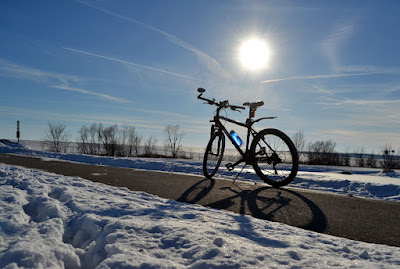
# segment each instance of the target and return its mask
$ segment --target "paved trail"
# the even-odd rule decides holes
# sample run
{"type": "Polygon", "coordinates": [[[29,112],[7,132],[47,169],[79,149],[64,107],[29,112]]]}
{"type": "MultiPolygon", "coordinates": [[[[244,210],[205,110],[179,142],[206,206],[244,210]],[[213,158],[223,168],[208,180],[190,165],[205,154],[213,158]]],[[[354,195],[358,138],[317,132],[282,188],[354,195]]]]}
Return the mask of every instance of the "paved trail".
{"type": "Polygon", "coordinates": [[[366,242],[390,245],[400,247],[400,202],[394,202],[357,198],[320,192],[288,188],[275,189],[264,185],[256,185],[254,183],[240,182],[233,184],[231,180],[217,179],[210,180],[200,176],[137,170],[133,169],[44,160],[37,158],[4,154],[0,154],[0,162],[8,164],[32,168],[69,176],[78,176],[93,181],[120,187],[126,187],[135,191],[142,191],[182,202],[195,203],[215,208],[228,210],[239,213],[252,215],[257,218],[275,221],[314,231],[366,242]]]}

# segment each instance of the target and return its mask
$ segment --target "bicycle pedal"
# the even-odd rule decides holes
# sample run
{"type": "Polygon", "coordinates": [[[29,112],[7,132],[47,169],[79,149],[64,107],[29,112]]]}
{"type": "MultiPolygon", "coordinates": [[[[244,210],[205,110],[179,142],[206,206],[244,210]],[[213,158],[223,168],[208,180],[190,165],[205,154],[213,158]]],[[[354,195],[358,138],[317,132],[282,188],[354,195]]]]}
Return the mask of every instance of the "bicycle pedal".
{"type": "Polygon", "coordinates": [[[234,169],[234,165],[233,167],[232,163],[227,163],[226,166],[228,170],[229,171],[235,170],[234,169]]]}

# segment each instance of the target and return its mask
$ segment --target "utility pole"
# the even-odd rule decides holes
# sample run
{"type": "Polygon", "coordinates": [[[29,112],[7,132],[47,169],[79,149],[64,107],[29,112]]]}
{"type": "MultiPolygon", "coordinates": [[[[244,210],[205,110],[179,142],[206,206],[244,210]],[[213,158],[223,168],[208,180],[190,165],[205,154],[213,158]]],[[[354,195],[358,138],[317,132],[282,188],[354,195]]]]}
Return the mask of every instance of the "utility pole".
{"type": "Polygon", "coordinates": [[[18,140],[18,144],[20,141],[20,127],[19,123],[20,123],[18,119],[17,124],[17,129],[16,136],[18,140]]]}

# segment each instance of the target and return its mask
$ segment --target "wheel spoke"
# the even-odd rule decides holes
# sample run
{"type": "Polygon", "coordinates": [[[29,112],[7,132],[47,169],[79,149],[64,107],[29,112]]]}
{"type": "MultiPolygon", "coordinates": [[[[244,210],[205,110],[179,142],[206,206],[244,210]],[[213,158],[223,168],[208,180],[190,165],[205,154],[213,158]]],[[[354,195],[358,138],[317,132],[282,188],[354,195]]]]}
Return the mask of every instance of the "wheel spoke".
{"type": "Polygon", "coordinates": [[[297,152],[293,144],[287,136],[281,132],[275,129],[265,129],[259,133],[254,140],[251,149],[253,153],[253,166],[260,178],[266,182],[274,186],[282,186],[291,182],[294,178],[297,172],[298,163],[297,152]]]}

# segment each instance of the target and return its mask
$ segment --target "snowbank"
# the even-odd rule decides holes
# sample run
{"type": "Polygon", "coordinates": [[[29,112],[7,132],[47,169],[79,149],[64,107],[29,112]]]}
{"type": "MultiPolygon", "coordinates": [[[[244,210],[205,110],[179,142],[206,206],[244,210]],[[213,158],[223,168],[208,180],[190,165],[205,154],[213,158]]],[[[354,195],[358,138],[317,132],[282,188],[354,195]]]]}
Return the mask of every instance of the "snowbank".
{"type": "Polygon", "coordinates": [[[400,268],[400,248],[365,243],[324,235],[225,211],[221,211],[159,198],[148,194],[91,182],[77,177],[67,177],[38,171],[0,164],[0,268],[268,268],[400,268]]]}
{"type": "Polygon", "coordinates": [[[0,148],[4,151],[10,150],[11,152],[16,149],[20,149],[24,150],[28,149],[26,147],[18,143],[13,142],[5,139],[0,139],[0,148]]]}

